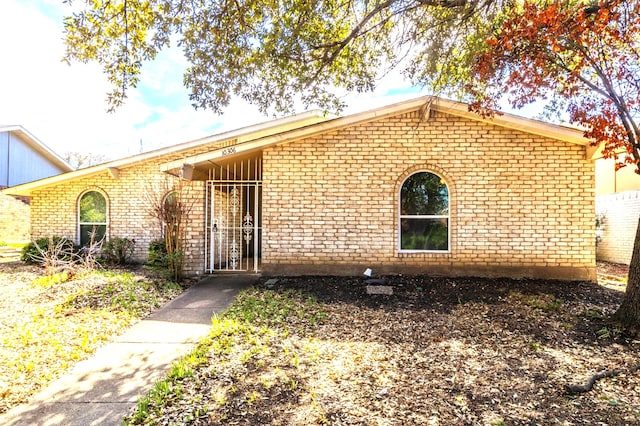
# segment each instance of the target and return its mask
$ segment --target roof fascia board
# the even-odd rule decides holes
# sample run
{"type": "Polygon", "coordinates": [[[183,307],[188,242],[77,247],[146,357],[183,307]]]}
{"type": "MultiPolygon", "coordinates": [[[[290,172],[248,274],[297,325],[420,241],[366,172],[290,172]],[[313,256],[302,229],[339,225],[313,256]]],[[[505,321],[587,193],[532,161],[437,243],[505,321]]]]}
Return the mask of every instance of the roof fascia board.
{"type": "Polygon", "coordinates": [[[231,151],[227,147],[201,154],[161,164],[161,171],[168,172],[180,168],[185,164],[193,165],[203,162],[218,160],[224,157],[228,158],[272,145],[311,137],[331,131],[335,131],[346,127],[413,111],[425,104],[426,98],[419,98],[414,100],[400,103],[343,117],[336,118],[301,128],[295,129],[246,142],[236,145],[231,151]]]}
{"type": "Polygon", "coordinates": [[[589,140],[584,137],[582,131],[510,114],[497,115],[491,118],[484,118],[477,114],[469,111],[467,104],[444,99],[427,96],[408,101],[323,122],[306,127],[289,131],[236,145],[232,150],[225,148],[165,163],[160,166],[161,170],[165,172],[171,172],[181,168],[184,164],[193,165],[205,162],[213,162],[225,158],[230,158],[272,145],[311,137],[324,133],[363,123],[411,112],[421,109],[433,109],[448,114],[524,132],[559,140],[584,146],[589,144],[589,140]]]}
{"type": "Polygon", "coordinates": [[[49,161],[62,170],[62,172],[69,172],[73,170],[73,167],[66,161],[26,129],[19,125],[14,125],[10,126],[4,126],[0,127],[0,132],[5,132],[14,133],[18,135],[32,148],[44,156],[49,161]]]}
{"type": "MultiPolygon", "coordinates": [[[[218,160],[223,157],[228,158],[272,145],[301,139],[359,124],[424,109],[432,109],[456,116],[584,146],[589,145],[589,140],[584,137],[581,130],[556,125],[505,113],[489,118],[484,118],[477,114],[469,111],[467,104],[431,96],[426,96],[339,118],[330,118],[318,111],[312,111],[276,120],[269,121],[184,143],[78,170],[5,189],[1,192],[13,195],[29,196],[32,190],[38,188],[106,171],[110,168],[120,169],[156,158],[171,154],[177,154],[204,145],[238,138],[231,151],[226,147],[205,153],[165,163],[160,166],[161,171],[169,172],[180,168],[185,164],[193,165],[202,162],[218,160]]],[[[588,149],[587,156],[593,153],[588,149]]]]}
{"type": "MultiPolygon", "coordinates": [[[[19,196],[30,196],[32,190],[39,188],[56,184],[73,179],[81,178],[107,171],[111,169],[121,169],[167,155],[175,154],[208,144],[222,142],[229,140],[238,139],[238,143],[242,141],[254,139],[256,135],[266,135],[278,132],[282,132],[284,128],[296,126],[308,126],[315,123],[329,120],[333,117],[318,110],[314,110],[241,128],[176,145],[116,160],[85,168],[70,171],[66,173],[4,189],[2,193],[19,196]]],[[[0,127],[4,131],[8,127],[0,127]]],[[[18,128],[19,126],[9,126],[18,128]]]]}
{"type": "Polygon", "coordinates": [[[468,106],[465,104],[448,100],[440,99],[434,103],[434,108],[444,113],[450,114],[507,128],[549,138],[563,141],[584,146],[589,145],[592,141],[586,138],[585,139],[583,130],[555,124],[547,123],[543,121],[522,117],[507,113],[500,113],[492,117],[485,118],[475,113],[468,110],[468,106]]]}
{"type": "Polygon", "coordinates": [[[177,153],[212,143],[221,142],[226,140],[239,139],[247,140],[252,138],[252,135],[263,134],[269,134],[279,132],[282,127],[307,125],[328,120],[334,117],[329,116],[318,110],[314,110],[278,119],[267,121],[217,134],[152,151],[123,159],[133,163],[137,162],[141,156],[145,156],[149,158],[159,157],[164,155],[177,153]]]}

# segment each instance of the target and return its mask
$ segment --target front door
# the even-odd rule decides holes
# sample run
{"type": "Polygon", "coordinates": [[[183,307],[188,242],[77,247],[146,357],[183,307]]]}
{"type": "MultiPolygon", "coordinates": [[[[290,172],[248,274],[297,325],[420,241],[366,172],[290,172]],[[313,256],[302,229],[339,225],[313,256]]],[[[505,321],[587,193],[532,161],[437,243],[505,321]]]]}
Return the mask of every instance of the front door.
{"type": "Polygon", "coordinates": [[[207,245],[208,249],[207,258],[207,268],[208,272],[221,271],[247,271],[258,272],[260,267],[261,243],[261,182],[257,181],[250,182],[244,181],[208,181],[207,186],[208,216],[207,221],[207,245]]]}

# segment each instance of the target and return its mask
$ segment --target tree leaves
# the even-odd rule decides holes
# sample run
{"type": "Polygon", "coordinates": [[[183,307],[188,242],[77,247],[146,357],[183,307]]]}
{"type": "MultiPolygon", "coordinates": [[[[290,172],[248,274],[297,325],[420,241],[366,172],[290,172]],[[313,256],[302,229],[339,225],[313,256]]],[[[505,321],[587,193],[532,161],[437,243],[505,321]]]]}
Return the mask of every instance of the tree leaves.
{"type": "Polygon", "coordinates": [[[541,5],[533,1],[526,1],[521,8],[516,6],[507,12],[503,24],[487,41],[488,49],[478,57],[473,69],[474,79],[466,86],[476,99],[472,109],[480,110],[484,107],[495,107],[499,99],[506,93],[512,105],[519,108],[538,99],[550,97],[560,102],[554,105],[566,108],[571,122],[586,127],[585,136],[593,140],[595,144],[603,144],[605,157],[616,157],[619,152],[627,152],[628,156],[618,166],[640,162],[640,134],[637,123],[640,100],[640,2],[602,1],[596,7],[585,5],[583,1],[555,2],[541,5]]]}
{"type": "Polygon", "coordinates": [[[442,91],[448,81],[441,76],[450,75],[456,82],[467,76],[472,53],[480,40],[486,38],[486,29],[500,9],[501,0],[486,0],[477,2],[429,0],[196,0],[188,2],[177,0],[93,0],[85,3],[84,9],[65,18],[66,61],[98,62],[114,88],[108,95],[110,109],[117,108],[126,98],[128,89],[137,86],[144,61],[151,60],[174,39],[182,49],[189,64],[183,82],[190,90],[190,98],[195,108],[207,108],[219,113],[228,105],[232,96],[238,96],[258,106],[262,111],[291,112],[298,103],[337,111],[343,106],[339,96],[346,91],[364,92],[373,90],[378,80],[395,67],[403,65],[406,76],[416,84],[430,84],[442,91]]]}
{"type": "Polygon", "coordinates": [[[126,92],[129,87],[135,87],[138,82],[143,61],[154,59],[160,49],[169,45],[169,40],[172,18],[162,14],[167,11],[168,1],[129,0],[112,1],[106,0],[91,0],[85,9],[64,18],[64,31],[66,44],[65,61],[78,60],[85,63],[94,61],[101,65],[113,89],[107,96],[111,111],[121,105],[126,96],[126,92]]]}

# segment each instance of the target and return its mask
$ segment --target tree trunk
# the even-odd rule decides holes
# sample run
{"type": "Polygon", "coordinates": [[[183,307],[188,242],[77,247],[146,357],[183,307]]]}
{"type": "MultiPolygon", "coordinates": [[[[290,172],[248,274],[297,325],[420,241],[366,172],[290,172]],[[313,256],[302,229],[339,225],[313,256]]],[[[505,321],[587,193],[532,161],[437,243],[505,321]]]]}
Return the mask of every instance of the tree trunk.
{"type": "Polygon", "coordinates": [[[634,244],[627,283],[627,288],[621,305],[615,315],[615,318],[627,326],[640,327],[640,218],[635,237],[634,244]]]}

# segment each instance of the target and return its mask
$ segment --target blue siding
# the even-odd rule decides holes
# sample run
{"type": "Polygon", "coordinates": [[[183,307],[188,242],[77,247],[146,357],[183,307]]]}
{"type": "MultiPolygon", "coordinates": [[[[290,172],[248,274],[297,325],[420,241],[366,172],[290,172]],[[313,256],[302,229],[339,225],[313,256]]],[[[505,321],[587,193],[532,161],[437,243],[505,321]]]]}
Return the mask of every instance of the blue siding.
{"type": "Polygon", "coordinates": [[[8,132],[0,132],[0,187],[5,187],[10,185],[8,183],[9,179],[9,159],[8,155],[9,137],[10,136],[8,132]]]}
{"type": "Polygon", "coordinates": [[[36,151],[28,145],[14,133],[10,132],[4,132],[0,134],[0,185],[8,186],[12,186],[56,175],[64,171],[51,164],[43,155],[36,151]]]}

